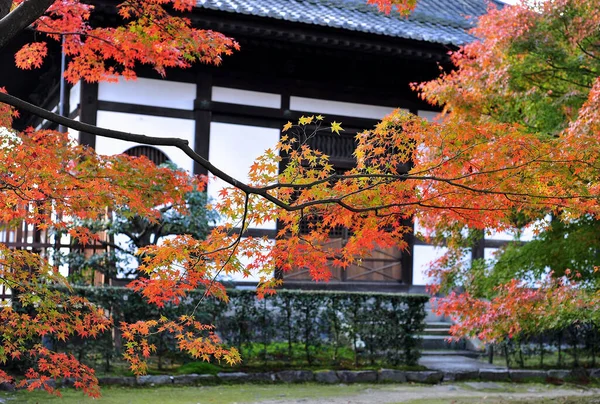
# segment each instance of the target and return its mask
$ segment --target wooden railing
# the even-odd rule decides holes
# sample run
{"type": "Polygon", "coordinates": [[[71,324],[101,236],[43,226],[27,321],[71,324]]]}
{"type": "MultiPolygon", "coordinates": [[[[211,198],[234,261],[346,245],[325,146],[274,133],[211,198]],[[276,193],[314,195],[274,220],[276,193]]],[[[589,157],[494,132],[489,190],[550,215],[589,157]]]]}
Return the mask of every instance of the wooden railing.
{"type": "MultiPolygon", "coordinates": [[[[6,226],[0,227],[0,243],[9,249],[22,250],[28,250],[33,252],[39,254],[42,259],[48,259],[51,265],[57,265],[53,258],[53,254],[58,252],[67,253],[75,251],[81,251],[87,256],[100,252],[106,251],[107,247],[99,243],[91,243],[85,246],[73,242],[69,236],[56,236],[47,231],[38,230],[34,225],[22,222],[18,225],[14,226],[6,226]]],[[[5,284],[0,281],[0,305],[6,303],[12,296],[12,292],[5,284]]],[[[69,267],[60,272],[64,275],[71,275],[74,269],[69,267]]],[[[98,274],[94,274],[94,283],[104,283],[96,278],[98,274]]]]}
{"type": "Polygon", "coordinates": [[[331,133],[319,133],[314,136],[308,138],[308,140],[304,139],[300,139],[301,142],[305,141],[312,149],[317,150],[329,156],[331,160],[341,160],[354,161],[353,153],[356,147],[354,135],[342,134],[339,135],[331,133]]]}

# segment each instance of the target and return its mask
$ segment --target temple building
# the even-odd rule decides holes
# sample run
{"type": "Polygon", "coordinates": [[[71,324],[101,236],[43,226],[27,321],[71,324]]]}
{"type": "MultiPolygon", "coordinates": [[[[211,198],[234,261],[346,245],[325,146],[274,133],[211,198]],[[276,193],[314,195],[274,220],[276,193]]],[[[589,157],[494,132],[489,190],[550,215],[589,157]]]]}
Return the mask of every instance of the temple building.
{"type": "MultiPolygon", "coordinates": [[[[248,169],[255,158],[278,141],[284,124],[306,114],[323,114],[328,121],[343,122],[343,135],[319,134],[312,145],[331,157],[331,161],[340,172],[353,166],[354,134],[374,125],[394,108],[402,108],[431,120],[438,113],[418,97],[408,84],[436,78],[441,68],[450,68],[448,52],[473,39],[467,32],[476,17],[486,12],[487,0],[420,0],[417,8],[408,18],[380,13],[362,0],[198,0],[197,8],[190,16],[195,26],[221,32],[236,39],[242,49],[225,58],[219,67],[197,64],[186,70],[169,69],[164,79],[147,67],[138,70],[139,79],[132,81],[120,80],[116,83],[79,83],[66,89],[60,109],[60,57],[51,59],[36,87],[32,84],[14,91],[27,92],[30,101],[51,110],[61,111],[73,118],[102,127],[161,137],[176,137],[188,140],[194,149],[224,171],[241,180],[246,179],[248,169]]],[[[409,235],[410,247],[404,251],[375,251],[372,258],[344,271],[333,269],[335,279],[318,287],[336,289],[421,292],[427,280],[424,273],[429,262],[443,253],[443,248],[433,247],[409,235]]],[[[195,174],[208,174],[181,151],[173,148],[140,146],[133,143],[71,132],[79,141],[92,147],[100,154],[126,153],[147,156],[158,163],[169,160],[195,174]]],[[[472,258],[491,258],[495,249],[513,238],[510,234],[488,235],[473,252],[472,258]]],[[[299,269],[283,275],[287,287],[315,287],[306,273],[299,269]]],[[[96,7],[108,21],[118,18],[111,0],[95,0],[96,7]]],[[[275,238],[278,224],[274,223],[249,229],[248,235],[275,238]]],[[[19,124],[48,127],[54,124],[26,116],[19,124]]],[[[217,198],[222,183],[215,181],[208,186],[209,197],[217,198]]],[[[14,233],[12,243],[27,242],[28,238],[14,233]]],[[[343,230],[331,242],[343,242],[343,230]]],[[[240,284],[251,285],[253,279],[244,279],[240,284]]]]}

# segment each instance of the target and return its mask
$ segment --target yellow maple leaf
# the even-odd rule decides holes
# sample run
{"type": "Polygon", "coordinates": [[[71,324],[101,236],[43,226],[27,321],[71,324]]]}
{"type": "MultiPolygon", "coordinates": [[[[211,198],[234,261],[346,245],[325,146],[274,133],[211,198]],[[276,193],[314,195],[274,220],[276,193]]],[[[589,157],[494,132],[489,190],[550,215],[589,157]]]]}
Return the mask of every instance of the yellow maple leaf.
{"type": "Polygon", "coordinates": [[[321,121],[325,118],[321,115],[318,115],[314,118],[318,121],[321,121]]]}
{"type": "Polygon", "coordinates": [[[338,123],[334,121],[331,125],[331,131],[334,132],[339,135],[341,133],[339,132],[345,130],[341,127],[341,123],[338,123]]]}
{"type": "Polygon", "coordinates": [[[285,132],[291,128],[292,128],[293,125],[291,121],[288,121],[283,127],[282,132],[285,132]]]}
{"type": "Polygon", "coordinates": [[[299,120],[299,124],[302,125],[306,125],[311,123],[314,118],[314,116],[310,116],[308,117],[302,116],[299,120]]]}

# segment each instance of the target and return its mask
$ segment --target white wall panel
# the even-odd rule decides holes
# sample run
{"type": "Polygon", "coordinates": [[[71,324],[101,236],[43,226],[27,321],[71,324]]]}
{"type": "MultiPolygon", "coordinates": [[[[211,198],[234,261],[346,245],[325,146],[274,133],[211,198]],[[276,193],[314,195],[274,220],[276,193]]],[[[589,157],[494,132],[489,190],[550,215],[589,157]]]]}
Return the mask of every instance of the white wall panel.
{"type": "Polygon", "coordinates": [[[503,231],[487,230],[486,233],[485,238],[491,240],[507,241],[511,241],[515,239],[515,232],[512,230],[503,231]]]}
{"type": "Polygon", "coordinates": [[[362,118],[381,119],[388,114],[392,112],[395,108],[391,107],[352,103],[301,97],[295,96],[290,96],[290,109],[296,111],[321,114],[333,114],[337,115],[362,118]]]}
{"type": "MultiPolygon", "coordinates": [[[[97,118],[97,126],[105,128],[124,131],[158,137],[173,137],[185,139],[189,141],[191,147],[194,147],[195,122],[191,120],[153,116],[104,111],[98,111],[97,118]]],[[[128,149],[137,145],[136,143],[101,137],[96,137],[96,150],[98,154],[111,155],[122,153],[128,149]]],[[[158,146],[153,146],[162,151],[167,155],[170,160],[178,166],[191,172],[193,171],[193,161],[182,151],[174,147],[158,146]]]]}
{"type": "Polygon", "coordinates": [[[81,82],[77,82],[76,84],[71,87],[69,94],[69,112],[74,112],[72,111],[76,110],[80,103],[81,82]]]}
{"type": "Polygon", "coordinates": [[[420,221],[415,216],[414,221],[414,232],[415,234],[419,233],[424,235],[425,233],[425,227],[421,226],[420,221]]]}
{"type": "Polygon", "coordinates": [[[274,108],[281,109],[281,95],[277,94],[244,90],[214,86],[212,89],[212,101],[237,104],[261,107],[274,108]]]}
{"type": "Polygon", "coordinates": [[[439,247],[424,245],[415,245],[413,252],[413,285],[425,285],[430,283],[430,278],[427,277],[425,273],[430,269],[431,263],[439,258],[447,251],[447,247],[439,247]]]}
{"type": "Polygon", "coordinates": [[[520,241],[532,241],[536,236],[534,226],[529,226],[524,229],[523,229],[520,237],[520,241]]]}
{"type": "Polygon", "coordinates": [[[496,255],[499,249],[497,248],[484,248],[484,258],[486,262],[488,262],[493,265],[497,260],[498,256],[496,255]]]}
{"type": "Polygon", "coordinates": [[[196,97],[196,85],[191,83],[185,83],[172,81],[140,78],[133,80],[126,80],[120,77],[118,82],[113,83],[99,82],[98,95],[98,99],[104,101],[111,101],[123,103],[171,108],[193,110],[193,104],[196,97]]]}
{"type": "Polygon", "coordinates": [[[520,241],[530,241],[536,238],[537,233],[542,231],[550,225],[552,219],[551,215],[547,215],[544,219],[537,220],[529,226],[523,229],[520,239],[520,241]]]}
{"type": "Polygon", "coordinates": [[[431,122],[438,121],[440,117],[440,113],[435,111],[419,110],[418,109],[417,114],[418,116],[423,118],[426,120],[431,122]]]}
{"type": "MultiPolygon", "coordinates": [[[[549,216],[542,220],[537,221],[526,227],[522,229],[520,235],[519,240],[525,242],[530,241],[534,239],[537,231],[540,231],[547,226],[550,220],[549,216]]],[[[496,232],[490,229],[486,234],[486,239],[495,240],[502,240],[509,241],[516,240],[516,231],[512,230],[500,232],[496,232]]]]}
{"type": "MultiPolygon", "coordinates": [[[[413,220],[414,226],[414,233],[420,233],[424,235],[428,234],[425,227],[421,225],[418,218],[415,217],[413,220]]],[[[468,228],[464,227],[461,230],[461,234],[465,237],[469,236],[468,235],[468,228]]],[[[429,235],[430,237],[434,237],[436,234],[435,228],[429,235]]]]}
{"type": "MultiPolygon", "coordinates": [[[[79,143],[79,134],[80,132],[71,128],[67,128],[67,132],[69,136],[70,139],[77,143],[79,143]]],[[[72,120],[79,121],[80,121],[80,117],[78,116],[77,116],[72,120]]]]}
{"type": "MultiPolygon", "coordinates": [[[[274,147],[279,139],[279,129],[212,122],[210,130],[209,160],[217,167],[235,178],[244,182],[248,180],[248,170],[258,156],[262,155],[266,149],[274,147]]],[[[218,194],[220,190],[230,185],[219,179],[209,182],[208,189],[208,196],[214,200],[218,200],[218,194]]],[[[275,221],[272,221],[252,228],[271,229],[276,229],[275,221]]]]}

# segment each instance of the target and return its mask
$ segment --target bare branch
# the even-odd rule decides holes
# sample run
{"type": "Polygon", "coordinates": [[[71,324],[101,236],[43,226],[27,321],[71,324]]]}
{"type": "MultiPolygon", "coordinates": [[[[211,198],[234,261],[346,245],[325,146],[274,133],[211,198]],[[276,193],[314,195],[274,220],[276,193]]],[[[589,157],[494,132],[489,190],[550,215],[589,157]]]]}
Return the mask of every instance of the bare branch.
{"type": "Polygon", "coordinates": [[[188,156],[219,178],[233,186],[236,187],[249,194],[258,194],[262,196],[268,195],[273,203],[275,198],[257,188],[253,188],[242,182],[235,179],[213,165],[207,160],[198,154],[189,146],[189,142],[183,139],[170,137],[166,138],[160,138],[108,129],[102,128],[70,119],[59,115],[29,103],[7,93],[0,93],[0,102],[7,104],[34,114],[49,121],[80,131],[104,137],[123,140],[143,144],[152,145],[171,146],[176,147],[185,152],[188,156]]]}
{"type": "MultiPolygon", "coordinates": [[[[55,0],[26,0],[11,12],[8,13],[3,16],[2,15],[4,4],[7,0],[0,0],[0,17],[3,17],[0,21],[0,49],[4,47],[7,43],[13,39],[17,34],[30,25],[41,16],[53,4],[55,0]]],[[[9,6],[9,11],[11,0],[8,0],[9,6]]]]}

